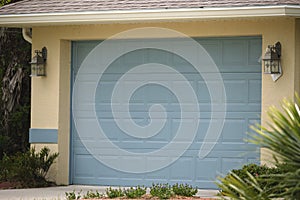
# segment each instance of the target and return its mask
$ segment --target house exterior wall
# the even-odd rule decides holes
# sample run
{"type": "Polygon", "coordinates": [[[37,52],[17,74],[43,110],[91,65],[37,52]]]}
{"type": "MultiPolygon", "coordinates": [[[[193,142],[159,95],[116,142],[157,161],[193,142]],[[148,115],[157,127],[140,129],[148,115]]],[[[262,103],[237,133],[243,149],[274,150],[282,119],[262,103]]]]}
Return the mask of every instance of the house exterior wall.
{"type": "Polygon", "coordinates": [[[295,24],[295,57],[295,90],[299,95],[300,93],[300,19],[296,19],[295,24]]]}
{"type": "MultiPolygon", "coordinates": [[[[44,46],[48,48],[47,71],[47,76],[40,78],[32,78],[31,128],[58,129],[58,140],[57,144],[50,144],[52,150],[61,153],[50,174],[50,179],[54,179],[58,184],[69,184],[69,165],[70,149],[70,77],[71,55],[71,40],[98,40],[105,39],[120,32],[134,28],[151,27],[162,27],[176,30],[192,37],[248,36],[262,36],[263,44],[262,51],[264,54],[267,45],[274,44],[279,40],[282,45],[282,58],[283,76],[274,83],[269,75],[262,75],[262,122],[264,126],[267,119],[266,112],[269,106],[276,105],[285,97],[292,97],[295,91],[299,92],[300,62],[299,54],[300,52],[300,21],[292,18],[258,18],[254,19],[218,20],[181,22],[138,23],[124,24],[109,24],[87,25],[65,26],[46,26],[33,28],[33,43],[32,50],[40,49],[44,46]]],[[[266,150],[262,149],[261,154],[262,164],[268,158],[269,154],[266,150]]],[[[43,146],[49,146],[49,144],[40,143],[35,145],[39,148],[43,146]]]]}

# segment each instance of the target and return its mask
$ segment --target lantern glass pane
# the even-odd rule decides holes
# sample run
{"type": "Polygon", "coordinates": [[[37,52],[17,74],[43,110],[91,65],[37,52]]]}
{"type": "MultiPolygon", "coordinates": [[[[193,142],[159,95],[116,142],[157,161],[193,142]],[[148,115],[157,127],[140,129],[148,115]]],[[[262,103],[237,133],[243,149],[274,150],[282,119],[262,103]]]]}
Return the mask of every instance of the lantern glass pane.
{"type": "Polygon", "coordinates": [[[274,60],[272,64],[272,73],[279,73],[279,60],[274,60]]]}
{"type": "Polygon", "coordinates": [[[45,76],[45,68],[43,64],[39,64],[37,67],[37,76],[45,76]]]}
{"type": "Polygon", "coordinates": [[[31,66],[31,76],[37,76],[37,64],[36,63],[32,63],[31,66]]]}
{"type": "Polygon", "coordinates": [[[271,74],[278,74],[279,72],[279,60],[272,60],[271,63],[271,74]]]}
{"type": "Polygon", "coordinates": [[[264,73],[270,74],[271,72],[271,61],[269,60],[264,60],[264,73]]]}

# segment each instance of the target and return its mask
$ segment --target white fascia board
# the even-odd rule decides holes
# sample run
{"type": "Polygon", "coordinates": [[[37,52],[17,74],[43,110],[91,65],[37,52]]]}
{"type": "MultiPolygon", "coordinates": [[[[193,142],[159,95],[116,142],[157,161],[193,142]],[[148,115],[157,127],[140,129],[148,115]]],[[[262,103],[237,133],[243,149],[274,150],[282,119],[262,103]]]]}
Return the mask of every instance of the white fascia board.
{"type": "Polygon", "coordinates": [[[298,7],[286,7],[285,10],[287,12],[285,12],[287,16],[296,17],[296,18],[300,18],[300,6],[296,6],[298,7]]]}
{"type": "Polygon", "coordinates": [[[300,18],[300,6],[267,6],[265,7],[242,7],[220,8],[208,8],[186,9],[141,10],[119,11],[110,11],[88,12],[53,13],[27,14],[5,15],[0,15],[0,26],[9,26],[22,27],[35,26],[58,25],[94,24],[101,23],[115,23],[130,22],[153,21],[174,21],[195,20],[235,18],[267,17],[288,16],[300,18]]]}

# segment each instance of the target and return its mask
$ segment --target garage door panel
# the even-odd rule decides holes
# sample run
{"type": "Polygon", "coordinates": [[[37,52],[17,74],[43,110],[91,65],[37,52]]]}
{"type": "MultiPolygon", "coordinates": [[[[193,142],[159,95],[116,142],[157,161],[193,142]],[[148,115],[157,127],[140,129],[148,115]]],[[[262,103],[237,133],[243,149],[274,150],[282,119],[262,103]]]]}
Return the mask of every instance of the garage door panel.
{"type": "MultiPolygon", "coordinates": [[[[217,144],[213,142],[205,142],[205,144],[206,144],[210,143],[214,145],[214,151],[216,152],[210,152],[209,155],[216,155],[213,153],[222,153],[222,151],[229,151],[221,155],[226,155],[226,153],[227,153],[233,156],[240,156],[245,154],[249,154],[250,155],[252,152],[251,151],[255,152],[255,154],[257,154],[256,149],[257,151],[257,147],[253,145],[254,146],[246,144],[248,143],[236,142],[238,143],[229,142],[217,143],[217,144]]],[[[192,144],[192,146],[190,149],[198,150],[199,151],[199,147],[201,147],[203,143],[204,142],[199,142],[192,144]],[[196,148],[197,146],[198,148],[196,148]]],[[[203,150],[206,150],[206,148],[203,148],[203,150]]]]}
{"type": "Polygon", "coordinates": [[[79,182],[84,185],[89,185],[91,183],[95,183],[96,185],[97,180],[95,178],[83,177],[76,177],[75,176],[74,181],[79,182]]]}
{"type": "Polygon", "coordinates": [[[248,100],[248,88],[247,81],[245,80],[224,80],[225,86],[226,91],[227,103],[235,103],[246,104],[248,100]]]}
{"type": "MultiPolygon", "coordinates": [[[[98,180],[99,178],[99,181],[103,181],[102,182],[107,180],[112,179],[112,178],[117,180],[119,178],[127,177],[124,175],[125,173],[121,176],[123,177],[111,177],[111,173],[112,169],[108,167],[103,165],[104,166],[98,166],[101,167],[98,171],[97,169],[97,173],[96,176],[98,180]]],[[[113,156],[112,159],[115,159],[113,156]]]]}
{"type": "Polygon", "coordinates": [[[205,40],[197,40],[205,49],[209,54],[214,61],[217,66],[223,65],[222,64],[222,55],[221,57],[222,51],[222,41],[220,40],[209,41],[205,40]]]}
{"type": "Polygon", "coordinates": [[[121,176],[125,176],[123,177],[119,178],[123,181],[133,182],[136,181],[143,181],[144,179],[142,175],[136,174],[136,175],[133,179],[132,175],[127,177],[125,177],[127,175],[122,174],[124,175],[121,176]]]}
{"type": "MultiPolygon", "coordinates": [[[[239,73],[239,75],[231,73],[227,73],[222,75],[226,89],[226,93],[228,97],[228,101],[237,101],[233,98],[237,98],[240,93],[246,94],[244,95],[239,95],[244,97],[246,101],[241,101],[244,102],[249,100],[247,98],[249,94],[250,100],[260,100],[256,98],[259,97],[261,92],[259,85],[261,85],[261,79],[256,78],[261,76],[258,74],[247,74],[239,73]]],[[[197,87],[197,93],[198,99],[200,103],[206,102],[210,102],[210,96],[207,87],[207,83],[211,85],[218,84],[218,82],[214,81],[212,74],[211,80],[209,74],[203,74],[208,79],[205,81],[200,77],[197,78],[201,80],[194,79],[196,78],[192,76],[194,75],[184,74],[186,79],[192,83],[191,85],[195,88],[197,87]]],[[[152,90],[160,97],[159,101],[163,101],[163,99],[167,99],[172,102],[172,101],[176,101],[170,92],[165,92],[162,87],[159,90],[152,85],[152,87],[146,86],[149,92],[143,94],[146,96],[141,96],[143,93],[143,88],[140,89],[140,96],[133,96],[133,101],[142,101],[144,97],[145,99],[150,98],[149,101],[151,101],[151,99],[156,97],[150,94],[153,94],[152,90]]],[[[101,94],[104,94],[99,98],[99,102],[106,102],[111,99],[104,99],[105,97],[109,97],[112,90],[116,82],[103,80],[101,81],[102,87],[97,89],[101,89],[101,94]]],[[[136,84],[136,82],[125,82],[122,87],[124,87],[124,92],[129,87],[136,84]]],[[[181,82],[172,81],[171,84],[174,88],[179,89],[182,84],[181,82]]],[[[159,78],[161,75],[161,81],[164,81],[166,75],[153,74],[148,75],[150,76],[154,76],[159,78]]],[[[89,83],[85,83],[87,88],[89,83]]],[[[170,74],[169,77],[173,77],[170,74]]],[[[102,77],[106,77],[106,75],[102,77]]],[[[217,91],[221,93],[221,91],[217,91]]]]}
{"type": "Polygon", "coordinates": [[[72,49],[72,53],[73,57],[76,57],[76,59],[73,59],[72,62],[72,66],[74,70],[74,72],[77,72],[77,70],[83,61],[86,57],[86,55],[90,53],[91,50],[97,46],[100,42],[92,41],[86,41],[84,42],[77,42],[76,45],[76,49],[74,48],[72,49]]]}
{"type": "MultiPolygon", "coordinates": [[[[203,46],[214,60],[219,70],[225,86],[225,93],[221,90],[208,90],[208,85],[213,88],[217,88],[218,81],[215,74],[208,68],[200,73],[186,60],[171,52],[150,48],[129,52],[118,58],[101,74],[97,72],[97,67],[103,67],[103,61],[95,59],[85,62],[94,66],[88,73],[82,74],[78,80],[76,78],[80,65],[92,49],[100,43],[99,41],[85,41],[73,43],[72,65],[73,77],[80,86],[76,92],[82,94],[72,100],[76,102],[73,110],[76,114],[79,126],[72,125],[72,183],[77,184],[117,185],[125,186],[148,185],[167,182],[173,184],[178,182],[187,183],[203,188],[216,188],[214,182],[220,173],[226,173],[231,169],[250,162],[258,163],[259,157],[257,146],[249,144],[243,139],[248,138],[247,131],[251,131],[248,126],[260,121],[261,97],[261,64],[258,62],[261,54],[261,37],[231,37],[229,38],[196,38],[195,40],[203,46]],[[137,88],[126,103],[120,99],[111,100],[114,88],[123,74],[134,67],[147,63],[159,63],[171,67],[179,72],[187,81],[177,80],[176,73],[169,73],[165,74],[154,70],[146,74],[150,77],[156,77],[157,81],[166,82],[170,85],[170,89],[154,83],[137,88]],[[152,137],[142,138],[133,137],[120,128],[116,122],[121,122],[127,129],[129,123],[133,122],[141,127],[149,125],[153,121],[161,121],[165,119],[166,122],[160,131],[154,135],[149,132],[142,132],[152,137]],[[191,117],[187,119],[181,119],[181,108],[184,107],[187,113],[197,117],[191,97],[180,102],[172,91],[176,89],[180,93],[185,92],[181,84],[188,81],[196,95],[200,112],[200,119],[191,117]],[[222,105],[221,98],[212,100],[210,92],[214,92],[226,98],[226,119],[219,139],[215,141],[213,137],[206,135],[209,125],[214,126],[221,122],[222,112],[222,105]],[[177,150],[191,140],[189,133],[177,136],[178,127],[184,120],[189,126],[191,132],[195,126],[195,122],[199,120],[196,137],[178,159],[177,150]],[[98,161],[99,157],[109,163],[133,169],[137,164],[145,169],[145,173],[129,173],[113,169],[98,161]],[[148,154],[148,157],[121,156],[108,144],[106,136],[116,147],[131,153],[148,154]],[[83,134],[79,137],[78,132],[83,133],[97,129],[98,124],[105,133],[105,137],[88,137],[83,134]],[[166,154],[158,156],[150,156],[149,152],[154,152],[168,145],[171,141],[175,144],[166,154]],[[149,116],[149,110],[155,104],[163,105],[166,115],[166,119],[161,111],[155,110],[153,117],[149,116]],[[155,171],[150,170],[167,160],[175,162],[155,171]],[[199,151],[203,145],[204,150],[210,151],[205,158],[199,158],[199,151]],[[96,83],[97,87],[95,97],[87,91],[96,83]],[[208,149],[203,144],[213,144],[213,150],[208,149]],[[128,107],[130,116],[124,111],[124,107],[128,107]],[[94,118],[94,109],[97,117],[97,123],[94,118]],[[212,106],[215,110],[212,116],[212,106]],[[89,145],[89,152],[85,146],[89,145]],[[112,105],[115,110],[112,114],[112,105]],[[177,143],[172,139],[177,138],[177,143]]],[[[186,41],[179,39],[133,40],[114,41],[114,48],[121,49],[128,45],[134,47],[142,42],[147,46],[148,41],[170,45],[179,44],[185,46],[186,41]]],[[[124,92],[138,83],[144,83],[144,73],[131,74],[136,80],[122,82],[120,93],[124,92]]],[[[190,55],[191,59],[196,56],[200,60],[202,52],[194,49],[190,55]]],[[[184,48],[177,50],[182,52],[184,48]]]]}
{"type": "Polygon", "coordinates": [[[240,38],[226,38],[196,39],[208,52],[213,59],[216,64],[221,72],[228,73],[235,71],[242,72],[261,72],[261,66],[257,64],[259,62],[261,55],[261,39],[257,37],[249,38],[245,41],[242,37],[240,38]]]}
{"type": "Polygon", "coordinates": [[[182,157],[176,162],[178,162],[177,165],[172,165],[170,168],[170,180],[172,181],[183,182],[187,182],[195,179],[194,175],[195,169],[195,165],[193,157],[182,157]]]}
{"type": "Polygon", "coordinates": [[[253,80],[249,80],[248,84],[249,84],[248,90],[249,98],[249,103],[253,103],[260,104],[261,100],[261,86],[262,82],[261,84],[261,79],[251,79],[253,80]]]}
{"type": "MultiPolygon", "coordinates": [[[[94,123],[95,120],[91,118],[90,117],[90,116],[86,117],[82,117],[77,120],[79,121],[78,122],[76,126],[74,124],[73,128],[75,128],[78,130],[73,134],[77,134],[77,131],[79,132],[80,131],[92,130],[96,130],[98,126],[94,123]],[[80,123],[80,127],[79,125],[80,123]]],[[[80,111],[81,117],[82,115],[82,114],[80,111]]],[[[85,135],[84,135],[81,137],[85,137],[85,135]]],[[[88,115],[90,115],[89,113],[88,115]]]]}
{"type": "Polygon", "coordinates": [[[221,160],[221,173],[224,174],[228,173],[228,171],[230,171],[232,169],[236,168],[237,166],[240,167],[245,163],[246,163],[246,159],[243,157],[223,157],[221,160]]]}
{"type": "Polygon", "coordinates": [[[222,140],[223,143],[229,142],[230,143],[244,143],[243,138],[244,140],[244,134],[246,131],[245,119],[229,119],[227,118],[223,129],[222,140]]]}
{"type": "Polygon", "coordinates": [[[75,173],[76,177],[89,178],[94,178],[95,173],[96,175],[96,170],[94,166],[95,166],[96,162],[90,154],[78,154],[74,157],[74,161],[78,167],[75,169],[75,173]]]}
{"type": "MultiPolygon", "coordinates": [[[[149,109],[154,103],[159,103],[154,101],[153,104],[149,103],[139,103],[121,104],[100,103],[102,104],[97,103],[95,107],[93,104],[81,104],[78,110],[84,115],[84,113],[88,114],[87,110],[96,110],[97,114],[104,117],[110,117],[112,113],[108,113],[113,105],[116,113],[121,114],[124,109],[124,106],[129,106],[130,110],[133,115],[137,115],[138,112],[142,112],[147,111],[147,113],[149,109]]],[[[260,108],[259,106],[260,104],[257,99],[259,98],[253,98],[253,100],[247,100],[243,97],[231,97],[230,102],[226,102],[227,110],[230,110],[230,112],[238,112],[236,113],[245,112],[260,112],[260,108]]],[[[180,106],[184,106],[187,111],[193,113],[195,107],[190,103],[166,103],[164,102],[160,104],[164,106],[165,110],[169,112],[168,114],[178,114],[180,106]]],[[[211,111],[212,104],[216,112],[222,111],[222,106],[221,102],[208,103],[202,102],[198,104],[201,111],[200,115],[206,117],[211,111]]]]}
{"type": "Polygon", "coordinates": [[[220,159],[217,157],[210,157],[208,158],[200,159],[196,159],[196,180],[207,181],[212,181],[212,179],[216,176],[216,172],[221,171],[220,164],[220,159]]]}
{"type": "Polygon", "coordinates": [[[222,62],[225,67],[226,65],[228,69],[233,69],[230,71],[235,71],[241,67],[239,66],[245,66],[247,61],[247,54],[248,54],[247,50],[247,46],[246,42],[248,41],[238,40],[226,40],[223,42],[222,49],[223,47],[222,52],[223,52],[222,57],[222,62]]]}
{"type": "MultiPolygon", "coordinates": [[[[164,168],[164,169],[156,171],[157,172],[151,172],[146,174],[145,176],[145,180],[149,180],[151,182],[152,180],[152,183],[167,182],[169,178],[169,176],[170,170],[168,168],[164,168]]],[[[158,158],[153,158],[152,160],[148,160],[151,161],[149,162],[151,165],[151,162],[159,162],[162,161],[158,158]]]]}
{"type": "Polygon", "coordinates": [[[248,66],[252,69],[256,69],[258,73],[260,71],[259,66],[258,67],[257,62],[260,62],[261,56],[260,52],[257,50],[261,48],[261,45],[262,47],[261,40],[259,39],[248,40],[248,59],[247,57],[248,62],[248,66]]]}
{"type": "MultiPolygon", "coordinates": [[[[233,166],[235,167],[239,166],[243,163],[253,161],[257,161],[257,158],[250,155],[247,157],[243,156],[247,152],[238,151],[240,152],[232,151],[233,152],[227,151],[225,155],[223,150],[221,151],[216,150],[210,155],[204,159],[199,159],[197,156],[189,157],[196,154],[193,152],[186,152],[189,156],[185,157],[185,155],[180,158],[178,163],[162,170],[159,170],[154,173],[147,173],[144,180],[144,184],[150,184],[153,182],[163,182],[167,180],[169,181],[179,181],[190,182],[194,184],[196,183],[190,180],[201,180],[201,182],[206,180],[212,182],[216,176],[220,173],[227,173],[229,169],[233,166]],[[195,167],[194,171],[186,168],[191,168],[195,167]],[[192,172],[196,173],[193,178],[192,172]],[[220,169],[218,166],[225,166],[220,169]],[[189,163],[197,163],[196,165],[189,163]],[[179,172],[180,169],[184,171],[179,172]],[[173,177],[173,173],[175,174],[173,177]],[[248,159],[246,158],[251,157],[248,159]]],[[[100,163],[94,164],[90,161],[85,160],[84,163],[88,163],[95,168],[97,172],[102,170],[107,173],[95,173],[98,178],[97,182],[93,181],[88,183],[99,184],[103,185],[113,180],[110,179],[122,179],[127,176],[131,177],[133,183],[137,183],[135,179],[141,178],[141,174],[133,174],[123,173],[116,178],[115,177],[111,178],[107,177],[114,173],[118,173],[111,169],[106,167],[100,163]]],[[[149,159],[149,163],[160,161],[158,157],[154,157],[156,158],[149,159]]],[[[122,159],[116,156],[112,156],[109,158],[113,161],[116,161],[122,159]]],[[[127,158],[123,163],[129,160],[134,161],[134,158],[127,158]]],[[[210,185],[214,185],[211,183],[203,187],[205,188],[210,185]]],[[[165,157],[161,157],[160,160],[165,160],[165,157]]],[[[119,181],[117,185],[121,184],[119,181]]],[[[130,185],[130,182],[126,183],[130,185]]],[[[80,162],[83,163],[82,159],[80,162]]],[[[106,159],[110,157],[107,156],[106,159]]]]}
{"type": "Polygon", "coordinates": [[[78,91],[81,91],[82,96],[78,97],[75,99],[73,100],[76,100],[76,104],[78,105],[87,104],[91,104],[93,97],[94,96],[90,95],[89,88],[94,84],[92,83],[84,82],[79,84],[81,85],[78,87],[78,91]]]}

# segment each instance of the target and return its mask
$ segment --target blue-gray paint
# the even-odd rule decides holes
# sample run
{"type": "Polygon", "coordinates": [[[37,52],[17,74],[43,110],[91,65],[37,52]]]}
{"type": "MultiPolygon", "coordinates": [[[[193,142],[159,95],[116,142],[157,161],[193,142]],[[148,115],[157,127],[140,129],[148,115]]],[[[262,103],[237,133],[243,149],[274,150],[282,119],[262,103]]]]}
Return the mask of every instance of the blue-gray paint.
{"type": "MultiPolygon", "coordinates": [[[[180,159],[166,168],[150,173],[138,174],[124,173],[109,168],[93,158],[83,145],[79,138],[73,123],[71,125],[72,131],[71,180],[73,184],[121,185],[123,186],[150,185],[154,182],[167,182],[171,184],[179,182],[188,183],[201,188],[216,188],[214,182],[217,175],[226,173],[231,169],[239,167],[246,163],[259,163],[259,152],[257,146],[252,145],[245,142],[246,132],[250,132],[249,125],[260,121],[261,107],[261,66],[258,60],[261,54],[261,37],[229,37],[227,38],[195,38],[205,48],[214,60],[220,71],[223,79],[227,96],[227,116],[221,137],[211,153],[205,159],[199,159],[197,155],[207,129],[211,114],[210,105],[210,97],[206,86],[201,76],[197,75],[189,63],[167,52],[163,52],[151,49],[133,52],[121,57],[108,68],[107,73],[103,76],[97,89],[95,107],[97,116],[102,128],[111,134],[106,136],[111,139],[117,146],[128,151],[143,153],[153,151],[167,144],[177,127],[180,114],[177,100],[172,93],[168,93],[162,88],[158,88],[154,85],[136,90],[131,99],[130,111],[134,121],[142,126],[148,123],[148,109],[151,104],[163,101],[168,114],[167,125],[163,128],[161,133],[145,141],[128,136],[120,131],[114,122],[108,102],[113,84],[122,74],[121,70],[127,70],[134,66],[146,63],[155,62],[174,67],[179,71],[191,82],[199,100],[201,115],[200,128],[193,143],[180,159]]],[[[73,43],[72,56],[72,67],[74,78],[81,63],[88,53],[97,45],[100,41],[81,41],[73,43]]],[[[90,116],[85,116],[83,111],[82,118],[86,119],[90,116]]],[[[85,138],[91,142],[93,142],[93,138],[85,138]]],[[[99,151],[108,149],[97,147],[99,151]]],[[[87,132],[91,130],[87,124],[87,132]]],[[[117,158],[122,166],[121,159],[117,158]]]]}
{"type": "Polygon", "coordinates": [[[58,140],[58,130],[56,129],[43,129],[31,128],[29,131],[29,143],[52,143],[57,144],[58,140]]]}

